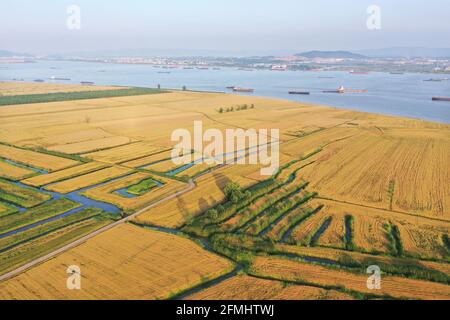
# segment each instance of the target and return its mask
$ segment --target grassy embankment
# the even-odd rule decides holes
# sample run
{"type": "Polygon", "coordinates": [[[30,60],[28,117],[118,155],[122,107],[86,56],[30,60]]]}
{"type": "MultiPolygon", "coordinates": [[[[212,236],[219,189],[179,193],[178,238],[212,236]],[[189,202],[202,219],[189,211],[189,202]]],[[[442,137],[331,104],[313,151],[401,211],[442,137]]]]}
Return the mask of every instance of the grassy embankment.
{"type": "Polygon", "coordinates": [[[147,88],[128,88],[122,89],[118,88],[117,90],[104,90],[94,91],[72,92],[64,92],[40,94],[17,95],[13,96],[0,96],[0,106],[9,105],[14,105],[38,103],[42,103],[66,101],[79,100],[92,99],[105,98],[120,97],[133,96],[155,94],[168,92],[166,91],[147,88]]]}

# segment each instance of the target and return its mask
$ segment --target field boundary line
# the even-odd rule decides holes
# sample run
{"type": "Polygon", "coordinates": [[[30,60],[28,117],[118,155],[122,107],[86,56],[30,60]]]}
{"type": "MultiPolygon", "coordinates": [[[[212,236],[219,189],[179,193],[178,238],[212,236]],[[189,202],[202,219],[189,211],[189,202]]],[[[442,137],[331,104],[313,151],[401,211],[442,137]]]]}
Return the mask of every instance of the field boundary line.
{"type": "Polygon", "coordinates": [[[449,223],[450,223],[450,220],[440,219],[441,218],[436,218],[420,215],[415,214],[407,212],[392,210],[387,209],[368,205],[354,203],[342,200],[333,199],[325,197],[318,196],[316,199],[330,201],[339,203],[352,205],[371,209],[375,209],[387,212],[396,213],[404,215],[406,215],[417,218],[421,218],[440,222],[449,223]]]}

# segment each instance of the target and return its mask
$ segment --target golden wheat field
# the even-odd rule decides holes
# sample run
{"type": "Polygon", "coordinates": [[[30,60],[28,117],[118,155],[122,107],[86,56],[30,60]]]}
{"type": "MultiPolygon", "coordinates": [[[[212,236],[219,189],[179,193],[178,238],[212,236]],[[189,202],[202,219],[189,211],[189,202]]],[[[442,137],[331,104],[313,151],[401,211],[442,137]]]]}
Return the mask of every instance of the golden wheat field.
{"type": "MultiPolygon", "coordinates": [[[[187,297],[191,299],[331,299],[378,298],[449,299],[450,215],[450,125],[411,119],[384,116],[275,99],[227,94],[176,91],[157,94],[8,106],[0,107],[0,176],[32,186],[66,194],[79,191],[85,197],[115,205],[129,214],[162,200],[159,204],[130,219],[133,224],[124,222],[47,261],[0,283],[0,299],[165,299],[226,274],[242,263],[249,263],[250,269],[244,269],[187,297]],[[171,133],[183,127],[193,134],[194,121],[202,121],[203,129],[280,129],[280,170],[275,177],[261,176],[262,165],[236,165],[214,166],[197,164],[172,176],[168,172],[179,167],[171,161],[171,133]],[[367,290],[365,268],[370,264],[376,263],[389,270],[383,275],[382,291],[367,290]],[[232,182],[237,182],[243,189],[263,185],[249,201],[251,194],[230,205],[223,189],[232,182]],[[82,270],[82,291],[66,290],[67,266],[77,264],[82,270]],[[129,198],[121,192],[150,179],[162,183],[129,198]],[[245,105],[254,105],[246,111],[219,113],[218,109],[245,105]],[[201,247],[182,232],[193,238],[200,234],[209,246],[201,247]],[[281,205],[304,198],[306,202],[281,210],[281,205]],[[249,245],[245,254],[228,237],[249,245]],[[158,231],[146,229],[143,225],[173,229],[158,231]],[[329,268],[312,262],[330,260],[329,268]],[[214,207],[219,217],[207,216],[214,207]],[[50,173],[36,172],[33,168],[42,169],[50,173]],[[229,214],[222,219],[221,212],[229,214]]],[[[16,94],[96,90],[101,87],[62,86],[45,84],[0,84],[0,89],[16,94]]],[[[19,209],[1,202],[0,219],[16,214],[19,209]]],[[[13,202],[21,199],[1,189],[3,200],[13,202]]],[[[10,250],[7,255],[12,259],[18,251],[10,250]]],[[[27,241],[18,249],[28,250],[27,241]]]]}
{"type": "Polygon", "coordinates": [[[163,299],[199,284],[206,279],[214,279],[232,269],[234,265],[225,259],[209,253],[190,240],[180,237],[127,224],[110,230],[80,246],[18,276],[12,279],[0,283],[0,299],[163,299]],[[84,290],[67,290],[66,284],[67,276],[66,269],[72,265],[77,265],[81,268],[82,276],[81,285],[84,290]]]}
{"type": "Polygon", "coordinates": [[[68,179],[102,169],[107,167],[108,165],[103,164],[94,162],[83,164],[77,166],[62,170],[52,173],[44,175],[40,175],[30,178],[20,181],[31,186],[39,187],[53,183],[59,181],[68,179]]]}
{"type": "Polygon", "coordinates": [[[0,160],[0,177],[2,177],[14,180],[19,180],[23,179],[28,176],[35,174],[35,171],[22,167],[17,166],[0,160]]]}
{"type": "Polygon", "coordinates": [[[84,86],[68,84],[37,83],[23,82],[6,82],[0,81],[0,91],[2,95],[9,96],[27,94],[43,94],[47,93],[70,92],[91,91],[104,90],[108,90],[117,89],[117,87],[109,86],[84,86]]]}
{"type": "MultiPolygon", "coordinates": [[[[291,281],[301,283],[312,283],[331,286],[339,286],[360,292],[373,293],[367,286],[367,276],[310,264],[283,259],[264,257],[258,257],[254,262],[251,272],[260,275],[269,275],[277,279],[291,281]]],[[[376,293],[381,296],[385,295],[396,298],[425,299],[450,299],[450,287],[446,285],[437,283],[391,276],[384,276],[382,279],[382,289],[376,293]]]]}
{"type": "Polygon", "coordinates": [[[77,161],[46,154],[18,148],[0,144],[0,157],[17,162],[23,164],[38,168],[43,169],[50,171],[55,171],[59,170],[79,164],[77,161]]]}
{"type": "Polygon", "coordinates": [[[89,173],[77,177],[52,184],[46,187],[47,190],[49,190],[65,194],[78,190],[116,178],[123,176],[130,172],[130,169],[121,167],[114,166],[89,173]]]}
{"type": "Polygon", "coordinates": [[[311,286],[297,285],[286,285],[282,282],[241,275],[224,281],[219,284],[187,297],[188,300],[343,300],[352,300],[351,296],[347,294],[333,290],[328,290],[311,286]]]}

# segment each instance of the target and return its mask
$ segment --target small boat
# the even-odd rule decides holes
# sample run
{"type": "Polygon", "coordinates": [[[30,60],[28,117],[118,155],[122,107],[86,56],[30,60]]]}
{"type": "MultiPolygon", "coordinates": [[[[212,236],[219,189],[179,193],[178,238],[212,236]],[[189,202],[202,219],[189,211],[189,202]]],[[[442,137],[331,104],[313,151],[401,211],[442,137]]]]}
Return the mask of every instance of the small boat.
{"type": "Polygon", "coordinates": [[[402,75],[405,73],[403,72],[390,72],[391,75],[402,75]]]}
{"type": "Polygon", "coordinates": [[[42,79],[35,79],[34,82],[36,82],[41,83],[45,81],[42,79]]]}
{"type": "Polygon", "coordinates": [[[197,67],[198,70],[209,70],[209,67],[197,67]]]}
{"type": "Polygon", "coordinates": [[[80,83],[83,85],[93,85],[96,83],[89,81],[81,81],[80,83]]]}
{"type": "Polygon", "coordinates": [[[450,97],[434,97],[433,96],[432,101],[445,101],[450,102],[450,97]]]}
{"type": "Polygon", "coordinates": [[[447,78],[430,78],[432,79],[427,79],[422,81],[429,82],[437,82],[446,81],[449,79],[447,78]]]}
{"type": "Polygon", "coordinates": [[[226,89],[233,90],[235,87],[236,86],[227,86],[226,89]]]}
{"type": "Polygon", "coordinates": [[[330,76],[320,76],[317,78],[322,79],[333,79],[336,77],[330,76]]]}
{"type": "Polygon", "coordinates": [[[49,78],[51,79],[49,80],[57,80],[64,81],[68,81],[72,80],[70,78],[60,77],[53,76],[49,78]]]}
{"type": "Polygon", "coordinates": [[[342,86],[335,90],[326,90],[322,92],[327,93],[337,93],[341,94],[348,93],[364,93],[368,92],[368,90],[352,89],[347,89],[342,86]]]}
{"type": "Polygon", "coordinates": [[[294,95],[310,95],[310,92],[304,91],[289,91],[289,94],[294,95]]]}
{"type": "Polygon", "coordinates": [[[221,70],[221,68],[215,67],[214,66],[213,70],[221,70]]]}
{"type": "Polygon", "coordinates": [[[169,74],[172,72],[168,71],[159,71],[156,73],[161,74],[169,74]]]}
{"type": "Polygon", "coordinates": [[[195,68],[192,67],[183,67],[184,70],[191,70],[195,68]]]}
{"type": "Polygon", "coordinates": [[[340,87],[336,90],[328,90],[322,91],[325,93],[337,93],[341,94],[345,93],[345,88],[342,86],[340,87]]]}
{"type": "Polygon", "coordinates": [[[249,88],[233,87],[232,91],[233,90],[235,92],[243,92],[252,93],[256,90],[255,89],[249,88]]]}

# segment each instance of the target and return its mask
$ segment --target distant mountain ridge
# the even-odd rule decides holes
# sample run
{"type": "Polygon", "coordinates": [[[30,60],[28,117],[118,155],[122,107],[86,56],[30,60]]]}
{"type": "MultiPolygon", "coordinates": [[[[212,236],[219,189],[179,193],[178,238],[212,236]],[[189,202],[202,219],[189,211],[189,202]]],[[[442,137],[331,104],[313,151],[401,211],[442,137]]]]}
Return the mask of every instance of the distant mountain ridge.
{"type": "Polygon", "coordinates": [[[327,58],[346,59],[362,59],[366,58],[366,56],[348,51],[319,51],[315,50],[317,51],[310,51],[296,54],[294,55],[298,57],[313,58],[327,58]]]}

